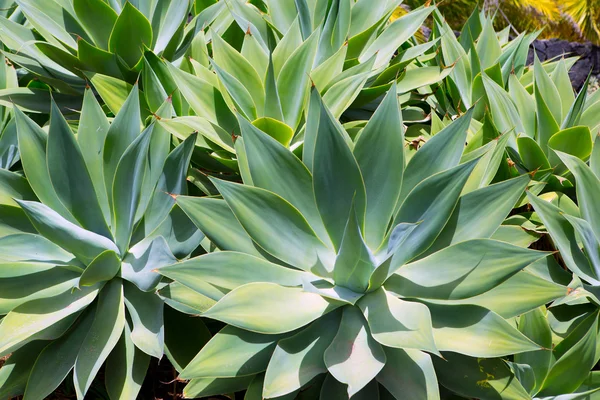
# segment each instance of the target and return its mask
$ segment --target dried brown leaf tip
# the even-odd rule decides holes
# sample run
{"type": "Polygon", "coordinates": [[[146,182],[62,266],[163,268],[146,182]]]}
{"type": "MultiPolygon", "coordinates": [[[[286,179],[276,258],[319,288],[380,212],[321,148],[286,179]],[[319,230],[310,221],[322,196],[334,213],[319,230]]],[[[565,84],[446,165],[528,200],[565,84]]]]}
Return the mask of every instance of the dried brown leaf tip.
{"type": "Polygon", "coordinates": [[[414,150],[418,150],[421,144],[425,142],[425,139],[422,135],[408,142],[408,146],[414,149],[414,150]]]}
{"type": "Polygon", "coordinates": [[[232,142],[235,143],[237,139],[239,136],[240,135],[236,135],[233,131],[231,134],[232,142]]]}
{"type": "Polygon", "coordinates": [[[512,168],[513,167],[515,166],[515,162],[509,158],[506,159],[506,160],[508,164],[508,166],[512,168]]]}

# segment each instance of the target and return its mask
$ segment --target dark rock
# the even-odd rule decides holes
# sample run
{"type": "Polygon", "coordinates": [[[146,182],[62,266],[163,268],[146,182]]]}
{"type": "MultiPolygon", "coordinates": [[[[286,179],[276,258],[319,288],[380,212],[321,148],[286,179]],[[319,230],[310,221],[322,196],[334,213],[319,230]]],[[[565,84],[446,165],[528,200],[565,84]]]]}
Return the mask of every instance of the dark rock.
{"type": "Polygon", "coordinates": [[[592,75],[600,75],[600,47],[589,43],[570,42],[565,40],[552,39],[534,41],[529,51],[528,60],[528,64],[532,64],[534,51],[542,61],[561,56],[578,56],[579,60],[574,65],[569,73],[573,86],[577,91],[581,88],[589,72],[592,71],[592,75]]]}

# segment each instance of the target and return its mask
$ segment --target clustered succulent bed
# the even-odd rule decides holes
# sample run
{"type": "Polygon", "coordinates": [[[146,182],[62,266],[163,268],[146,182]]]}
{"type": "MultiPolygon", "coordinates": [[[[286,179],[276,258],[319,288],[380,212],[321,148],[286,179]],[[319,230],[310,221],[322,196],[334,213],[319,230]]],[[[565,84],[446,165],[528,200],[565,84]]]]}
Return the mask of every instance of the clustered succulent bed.
{"type": "Polygon", "coordinates": [[[539,32],[509,37],[509,30],[495,32],[491,17],[475,10],[457,38],[435,6],[427,4],[397,19],[391,17],[401,0],[20,0],[8,1],[0,19],[3,64],[0,75],[0,398],[44,399],[67,386],[76,398],[137,399],[148,371],[159,360],[174,367],[186,398],[221,396],[247,399],[512,399],[600,400],[600,299],[600,91],[574,93],[567,73],[576,60],[569,57],[526,65],[528,48],[539,32]],[[427,43],[415,36],[426,19],[434,26],[427,43]]]}

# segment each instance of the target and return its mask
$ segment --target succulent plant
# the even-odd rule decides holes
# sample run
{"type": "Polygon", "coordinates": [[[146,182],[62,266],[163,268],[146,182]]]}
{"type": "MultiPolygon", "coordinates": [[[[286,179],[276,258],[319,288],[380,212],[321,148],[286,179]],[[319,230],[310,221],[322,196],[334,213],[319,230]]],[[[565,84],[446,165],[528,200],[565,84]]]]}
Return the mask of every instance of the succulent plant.
{"type": "MultiPolygon", "coordinates": [[[[438,385],[432,359],[450,352],[481,358],[497,357],[542,349],[503,318],[482,304],[501,303],[526,312],[546,303],[547,299],[506,298],[500,294],[484,297],[512,279],[525,290],[528,272],[518,272],[536,261],[546,259],[549,254],[490,239],[522,194],[529,181],[528,175],[488,186],[482,176],[490,160],[480,156],[460,163],[471,112],[452,123],[423,146],[405,166],[403,128],[395,89],[393,85],[371,120],[353,142],[313,89],[302,161],[275,139],[240,117],[242,134],[235,143],[244,150],[243,185],[218,179],[211,180],[224,198],[178,196],[176,202],[212,243],[214,252],[161,268],[159,272],[198,296],[172,296],[208,318],[227,323],[183,370],[179,378],[191,380],[183,393],[190,398],[245,389],[263,398],[278,398],[311,389],[314,397],[329,398],[378,398],[388,391],[394,398],[439,399],[438,385]]],[[[553,292],[550,300],[565,294],[566,287],[553,292]]]]}
{"type": "Polygon", "coordinates": [[[15,107],[15,117],[21,161],[25,176],[6,170],[0,170],[1,227],[0,248],[0,356],[12,353],[9,364],[0,370],[0,397],[4,398],[24,394],[26,399],[44,399],[72,372],[76,396],[82,400],[100,369],[106,363],[105,377],[108,394],[113,399],[134,399],[140,387],[151,357],[162,358],[165,346],[163,316],[164,303],[155,292],[162,277],[153,270],[189,255],[204,237],[175,205],[172,196],[186,193],[186,177],[195,137],[191,137],[170,151],[171,136],[154,122],[142,131],[137,91],[135,87],[121,111],[110,124],[90,89],[86,91],[84,105],[76,135],[54,104],[47,132],[15,107]]]}

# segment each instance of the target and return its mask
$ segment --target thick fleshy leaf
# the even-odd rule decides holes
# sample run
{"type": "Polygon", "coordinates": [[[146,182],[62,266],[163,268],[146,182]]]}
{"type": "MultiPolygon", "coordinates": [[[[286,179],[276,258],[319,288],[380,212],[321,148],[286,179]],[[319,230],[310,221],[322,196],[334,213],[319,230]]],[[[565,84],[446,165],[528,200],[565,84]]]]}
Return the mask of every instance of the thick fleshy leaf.
{"type": "Polygon", "coordinates": [[[437,28],[440,33],[441,39],[441,45],[443,57],[443,61],[445,65],[453,66],[450,76],[454,84],[456,95],[456,101],[460,100],[464,107],[468,109],[472,106],[472,73],[469,58],[463,48],[458,41],[451,27],[445,21],[441,24],[437,25],[437,28]]]}
{"type": "Polygon", "coordinates": [[[184,398],[199,398],[209,396],[219,395],[222,393],[233,393],[238,391],[245,390],[255,377],[251,375],[249,376],[230,378],[204,378],[192,379],[185,387],[183,392],[184,398]]]}
{"type": "Polygon", "coordinates": [[[364,235],[370,248],[377,249],[383,240],[390,220],[393,214],[400,192],[404,167],[404,136],[401,113],[398,105],[395,85],[392,85],[388,93],[358,138],[353,152],[363,176],[367,198],[367,203],[364,235]]]}
{"type": "Polygon", "coordinates": [[[375,270],[371,278],[370,288],[378,288],[394,272],[403,265],[429,248],[446,224],[457,204],[461,191],[478,160],[475,160],[436,174],[426,179],[415,188],[405,200],[398,213],[394,225],[402,223],[418,224],[398,247],[393,256],[390,263],[384,263],[375,270]]]}
{"type": "Polygon", "coordinates": [[[561,97],[554,83],[544,69],[537,55],[534,58],[534,74],[535,78],[534,82],[536,94],[536,100],[541,97],[545,102],[556,122],[562,121],[562,110],[561,97]]]}
{"type": "Polygon", "coordinates": [[[266,282],[275,283],[285,286],[300,286],[305,278],[309,279],[310,275],[300,271],[278,265],[257,257],[243,253],[228,251],[222,251],[208,254],[158,269],[161,274],[200,292],[207,282],[224,289],[231,290],[248,283],[257,282],[266,282]]]}
{"type": "Polygon", "coordinates": [[[492,117],[496,126],[501,133],[507,133],[514,129],[516,134],[522,133],[526,132],[514,102],[510,97],[508,93],[491,78],[485,74],[483,74],[482,79],[492,117]]]}
{"type": "Polygon", "coordinates": [[[40,201],[47,205],[69,221],[74,222],[76,221],[60,200],[51,182],[47,166],[46,150],[47,140],[47,135],[36,123],[26,116],[17,108],[15,108],[15,118],[17,127],[19,150],[24,171],[31,187],[40,201]]]}
{"type": "Polygon", "coordinates": [[[185,368],[179,376],[183,379],[214,377],[225,378],[252,375],[265,371],[277,343],[282,337],[281,335],[266,335],[247,331],[231,326],[226,326],[211,339],[185,368]]]}
{"type": "Polygon", "coordinates": [[[290,288],[271,283],[250,283],[237,288],[226,295],[210,309],[204,313],[205,317],[216,319],[237,327],[259,333],[274,334],[289,332],[304,326],[323,315],[339,307],[342,303],[326,299],[316,294],[304,292],[301,288],[290,288]]]}
{"type": "Polygon", "coordinates": [[[111,400],[123,400],[135,398],[137,397],[145,378],[150,361],[150,357],[136,347],[130,337],[130,331],[128,326],[126,325],[122,335],[115,347],[107,359],[106,364],[105,382],[107,391],[111,400]]]}
{"type": "Polygon", "coordinates": [[[596,316],[595,320],[583,338],[579,341],[557,360],[550,370],[541,390],[540,395],[547,395],[568,393],[573,391],[579,387],[586,377],[586,373],[592,368],[596,361],[595,353],[596,343],[598,332],[598,317],[596,316]]]}
{"type": "Polygon", "coordinates": [[[149,355],[159,359],[163,356],[164,346],[164,327],[163,314],[164,302],[154,293],[149,293],[143,292],[133,285],[126,282],[124,284],[124,300],[133,324],[133,329],[130,335],[133,342],[137,348],[149,355]]]}
{"type": "Polygon", "coordinates": [[[293,336],[279,341],[271,358],[266,372],[262,396],[266,398],[278,397],[290,394],[299,389],[311,381],[314,377],[327,371],[323,355],[335,336],[339,327],[341,312],[332,312],[320,318],[305,329],[293,336]]]}
{"type": "Polygon", "coordinates": [[[125,324],[125,307],[123,301],[123,285],[121,279],[113,279],[100,292],[94,320],[91,327],[82,344],[74,366],[74,383],[78,398],[83,398],[96,375],[123,333],[125,324]]]}
{"type": "Polygon", "coordinates": [[[456,353],[447,352],[443,354],[445,359],[433,358],[433,361],[439,381],[442,385],[467,398],[496,399],[531,399],[531,397],[516,378],[504,360],[497,358],[489,359],[475,358],[456,353]]]}
{"type": "MultiPolygon", "coordinates": [[[[92,90],[88,88],[85,92],[83,106],[77,136],[77,141],[91,178],[96,194],[106,222],[110,224],[111,220],[109,205],[104,177],[103,162],[103,152],[104,144],[110,125],[100,105],[96,99],[92,90]]],[[[101,3],[103,1],[95,0],[101,3]]]]}
{"type": "Polygon", "coordinates": [[[121,267],[121,261],[118,255],[113,250],[106,250],[98,255],[88,266],[81,275],[79,282],[79,286],[92,286],[100,282],[108,281],[117,275],[121,267]]]}
{"type": "Polygon", "coordinates": [[[288,201],[299,210],[324,243],[328,242],[329,238],[325,230],[315,202],[312,184],[312,176],[304,164],[290,151],[274,139],[246,121],[240,120],[244,146],[248,159],[248,165],[252,179],[253,185],[270,191],[279,195],[288,201]]]}
{"type": "Polygon", "coordinates": [[[50,178],[58,196],[74,217],[80,222],[83,227],[100,235],[111,239],[111,235],[104,217],[89,173],[81,151],[73,134],[66,121],[53,102],[47,148],[47,161],[50,178]]]}
{"type": "Polygon", "coordinates": [[[335,248],[339,250],[352,206],[354,206],[359,226],[363,230],[366,206],[366,195],[364,183],[359,166],[344,138],[338,129],[337,122],[326,107],[322,103],[318,129],[315,142],[313,168],[313,183],[316,202],[323,221],[335,248]]]}
{"type": "Polygon", "coordinates": [[[394,54],[401,44],[405,42],[420,28],[424,21],[434,9],[434,7],[424,7],[408,13],[402,17],[397,19],[385,29],[381,35],[365,50],[364,50],[359,58],[362,63],[376,54],[377,56],[374,68],[378,68],[385,65],[394,54]]]}
{"type": "Polygon", "coordinates": [[[135,7],[131,3],[127,2],[123,7],[112,29],[108,43],[109,50],[113,52],[123,59],[128,66],[132,68],[136,66],[143,54],[145,47],[150,47],[152,43],[153,34],[151,25],[147,18],[135,7]]]}
{"type": "Polygon", "coordinates": [[[124,153],[116,168],[114,180],[112,188],[113,220],[113,230],[116,243],[122,256],[127,251],[133,231],[135,219],[140,200],[144,175],[147,164],[147,155],[153,129],[154,125],[151,125],[131,143],[124,153]]]}
{"type": "Polygon", "coordinates": [[[88,311],[82,315],[73,328],[62,337],[46,346],[37,359],[32,369],[25,392],[25,398],[30,399],[42,399],[49,395],[62,383],[74,366],[80,348],[89,330],[94,319],[94,312],[88,311]]]}
{"type": "Polygon", "coordinates": [[[467,130],[471,121],[473,111],[471,110],[453,122],[426,142],[415,154],[411,159],[406,168],[402,185],[402,190],[397,207],[400,207],[401,203],[418,184],[430,176],[458,165],[464,150],[467,134],[467,130]],[[435,163],[430,161],[435,159],[435,163]]]}
{"type": "Polygon", "coordinates": [[[73,7],[77,17],[84,28],[94,41],[97,46],[103,49],[108,49],[109,38],[114,25],[118,17],[117,13],[105,2],[100,0],[73,0],[73,7]]]}
{"type": "Polygon", "coordinates": [[[66,328],[74,321],[69,318],[82,309],[88,306],[95,298],[98,293],[98,288],[86,288],[72,294],[68,291],[60,295],[49,298],[35,300],[24,304],[14,309],[1,320],[0,327],[0,354],[4,354],[8,350],[14,349],[21,343],[29,341],[33,338],[44,339],[48,333],[47,339],[55,339],[52,331],[47,329],[64,321],[70,322],[66,328]]]}
{"type": "Polygon", "coordinates": [[[324,359],[328,370],[338,381],[348,385],[347,390],[348,396],[351,397],[365,387],[384,367],[386,360],[386,356],[382,346],[372,338],[366,321],[358,308],[349,306],[344,308],[338,332],[330,345],[325,352],[324,359]]]}
{"type": "MultiPolygon", "coordinates": [[[[547,319],[545,313],[545,307],[540,307],[520,316],[518,327],[521,332],[535,342],[546,348],[552,348],[552,333],[547,319]]],[[[536,393],[540,390],[550,368],[552,359],[552,353],[544,350],[538,350],[538,351],[522,353],[515,355],[515,362],[521,364],[525,364],[531,367],[535,378],[535,383],[531,390],[532,393],[536,393]]]]}
{"type": "Polygon", "coordinates": [[[300,212],[284,199],[273,193],[263,189],[213,179],[212,181],[224,198],[238,220],[254,241],[272,255],[296,267],[307,271],[314,270],[330,269],[333,262],[332,258],[333,254],[319,239],[300,212]],[[260,221],[270,221],[270,224],[264,224],[260,221]]]}
{"type": "Polygon", "coordinates": [[[178,372],[182,371],[206,343],[210,340],[212,335],[201,318],[194,316],[187,315],[177,311],[170,307],[165,307],[165,311],[164,315],[165,321],[165,353],[178,372]]]}
{"type": "Polygon", "coordinates": [[[131,248],[123,259],[121,275],[124,279],[133,283],[141,290],[146,292],[151,291],[160,283],[161,276],[156,270],[166,265],[169,265],[177,261],[171,252],[165,240],[161,235],[157,237],[149,237],[141,241],[131,248]]]}
{"type": "Polygon", "coordinates": [[[246,118],[252,120],[256,119],[260,115],[256,105],[252,96],[240,81],[219,66],[216,62],[212,61],[212,66],[216,73],[219,79],[219,83],[223,85],[231,98],[227,99],[233,102],[232,111],[239,111],[246,118]]]}
{"type": "Polygon", "coordinates": [[[0,169],[0,204],[6,205],[17,206],[13,199],[24,200],[30,200],[35,201],[37,198],[26,178],[19,174],[5,169],[0,169]]]}
{"type": "Polygon", "coordinates": [[[277,87],[280,99],[285,123],[294,129],[296,128],[300,120],[309,88],[309,75],[316,53],[319,36],[319,31],[314,31],[308,39],[298,47],[294,51],[283,65],[277,77],[277,87]]]}
{"type": "Polygon", "coordinates": [[[240,224],[225,201],[220,199],[182,196],[178,196],[176,200],[178,205],[186,214],[195,225],[221,250],[226,250],[237,251],[256,256],[263,257],[248,234],[240,224]]]}
{"type": "MultiPolygon", "coordinates": [[[[12,263],[22,261],[30,261],[50,264],[51,265],[68,265],[73,263],[73,255],[69,253],[42,236],[34,234],[25,233],[21,233],[0,238],[0,263],[12,263]]],[[[2,277],[18,276],[18,274],[14,275],[7,275],[3,274],[2,277]]]]}
{"type": "Polygon", "coordinates": [[[469,305],[454,305],[428,304],[431,313],[433,324],[433,335],[437,346],[440,351],[450,351],[477,357],[491,358],[541,349],[541,347],[533,342],[500,316],[482,307],[469,305]]]}
{"type": "Polygon", "coordinates": [[[419,400],[423,399],[434,400],[440,400],[437,378],[433,366],[430,355],[417,350],[394,348],[385,348],[386,360],[386,364],[376,378],[395,398],[400,398],[408,400],[419,400]]]}
{"type": "Polygon", "coordinates": [[[526,249],[502,242],[488,239],[474,239],[455,244],[415,262],[405,265],[396,272],[399,277],[394,280],[394,291],[407,297],[451,300],[469,298],[483,293],[491,289],[528,265],[550,254],[550,253],[526,249]]]}
{"type": "Polygon", "coordinates": [[[136,84],[131,90],[125,101],[108,129],[103,151],[104,167],[104,177],[109,200],[112,205],[112,193],[115,174],[118,164],[126,150],[134,140],[141,133],[141,122],[139,98],[139,91],[136,84]]]}
{"type": "MultiPolygon", "coordinates": [[[[582,160],[587,160],[592,152],[593,142],[591,133],[588,127],[582,126],[578,126],[562,130],[553,135],[548,141],[548,147],[556,152],[561,152],[578,158],[582,160]]],[[[566,170],[566,169],[552,151],[548,154],[551,165],[555,168],[555,174],[563,174],[566,170]]]]}
{"type": "Polygon", "coordinates": [[[432,246],[425,253],[430,254],[447,246],[468,240],[480,238],[489,238],[500,226],[522,195],[530,179],[527,174],[475,190],[461,197],[452,215],[432,246]]]}
{"type": "Polygon", "coordinates": [[[561,256],[568,268],[583,279],[594,284],[600,284],[598,278],[590,265],[589,261],[579,247],[573,227],[564,216],[559,208],[545,201],[530,193],[527,193],[528,198],[546,228],[552,236],[553,241],[560,252],[561,256]]]}
{"type": "Polygon", "coordinates": [[[41,203],[23,201],[19,201],[19,204],[40,234],[76,256],[84,263],[89,263],[101,253],[106,250],[119,251],[114,243],[105,237],[86,230],[66,220],[53,210],[41,203]]]}
{"type": "Polygon", "coordinates": [[[589,222],[598,240],[600,240],[600,211],[596,205],[596,201],[593,199],[598,199],[600,195],[600,180],[585,163],[575,156],[561,152],[557,152],[557,154],[575,177],[577,184],[577,198],[582,215],[585,220],[589,222]]]}
{"type": "Polygon", "coordinates": [[[414,349],[438,353],[432,333],[432,325],[430,313],[426,306],[420,303],[411,302],[400,299],[380,288],[362,298],[358,304],[368,321],[372,337],[381,344],[387,347],[414,349]]]}
{"type": "Polygon", "coordinates": [[[107,106],[116,116],[121,109],[122,109],[126,102],[129,94],[131,93],[133,86],[126,82],[120,79],[98,73],[94,73],[92,76],[90,73],[90,79],[91,83],[107,106]]]}
{"type": "Polygon", "coordinates": [[[362,237],[361,229],[358,218],[356,214],[356,209],[352,206],[350,213],[336,260],[334,266],[333,275],[334,283],[358,293],[363,293],[368,287],[370,277],[377,264],[375,258],[362,237]]]}
{"type": "Polygon", "coordinates": [[[39,353],[43,350],[45,343],[40,341],[29,344],[14,352],[4,364],[0,370],[0,397],[9,399],[20,396],[25,392],[31,370],[39,353]]]}

